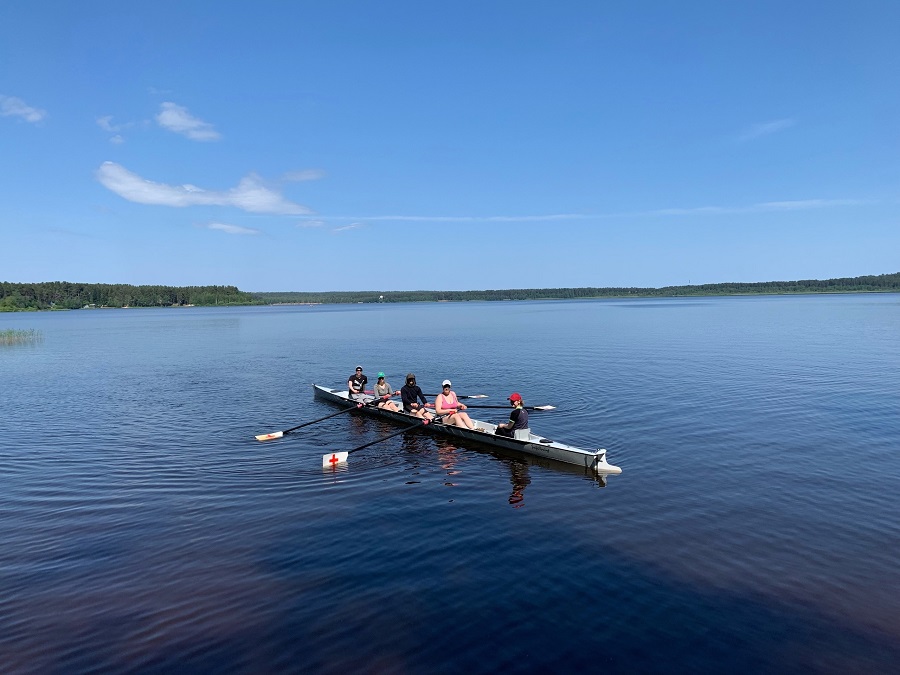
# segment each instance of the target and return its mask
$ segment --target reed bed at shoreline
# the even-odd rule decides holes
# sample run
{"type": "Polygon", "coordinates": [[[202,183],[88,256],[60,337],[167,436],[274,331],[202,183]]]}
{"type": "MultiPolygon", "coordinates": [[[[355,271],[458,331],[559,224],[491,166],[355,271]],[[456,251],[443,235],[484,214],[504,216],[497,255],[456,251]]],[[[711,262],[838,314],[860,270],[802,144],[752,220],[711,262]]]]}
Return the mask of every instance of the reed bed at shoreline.
{"type": "Polygon", "coordinates": [[[43,335],[38,331],[34,329],[6,329],[0,331],[0,346],[5,345],[32,344],[43,341],[43,335]]]}

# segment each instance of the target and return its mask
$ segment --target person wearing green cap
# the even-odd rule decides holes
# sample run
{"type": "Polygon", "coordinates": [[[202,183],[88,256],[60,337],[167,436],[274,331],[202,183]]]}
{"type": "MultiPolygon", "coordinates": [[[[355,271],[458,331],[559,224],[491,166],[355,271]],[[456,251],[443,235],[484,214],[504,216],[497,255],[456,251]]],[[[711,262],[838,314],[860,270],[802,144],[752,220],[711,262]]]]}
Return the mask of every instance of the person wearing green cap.
{"type": "Polygon", "coordinates": [[[374,393],[376,397],[382,399],[377,403],[377,407],[396,412],[400,410],[399,405],[388,399],[396,393],[386,381],[384,372],[377,373],[377,382],[374,388],[374,393]]]}

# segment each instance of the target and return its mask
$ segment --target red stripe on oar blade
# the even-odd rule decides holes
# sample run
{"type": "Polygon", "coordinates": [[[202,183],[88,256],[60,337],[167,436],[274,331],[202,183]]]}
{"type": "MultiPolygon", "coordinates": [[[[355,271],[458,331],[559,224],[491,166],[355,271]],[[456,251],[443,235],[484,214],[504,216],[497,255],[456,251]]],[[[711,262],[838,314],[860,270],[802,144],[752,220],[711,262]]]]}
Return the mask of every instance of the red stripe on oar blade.
{"type": "Polygon", "coordinates": [[[347,462],[348,452],[338,452],[323,455],[323,467],[334,467],[341,463],[347,462]]]}

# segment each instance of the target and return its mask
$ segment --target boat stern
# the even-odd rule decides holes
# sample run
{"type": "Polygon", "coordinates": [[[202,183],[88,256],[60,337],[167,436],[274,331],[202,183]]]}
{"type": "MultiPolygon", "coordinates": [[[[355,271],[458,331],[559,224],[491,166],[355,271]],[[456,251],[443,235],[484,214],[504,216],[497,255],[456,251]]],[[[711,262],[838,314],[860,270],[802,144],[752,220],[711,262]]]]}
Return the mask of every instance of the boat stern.
{"type": "Polygon", "coordinates": [[[595,455],[595,459],[592,466],[593,470],[599,473],[610,474],[621,474],[622,470],[620,467],[609,464],[606,459],[606,449],[598,449],[595,455]]]}

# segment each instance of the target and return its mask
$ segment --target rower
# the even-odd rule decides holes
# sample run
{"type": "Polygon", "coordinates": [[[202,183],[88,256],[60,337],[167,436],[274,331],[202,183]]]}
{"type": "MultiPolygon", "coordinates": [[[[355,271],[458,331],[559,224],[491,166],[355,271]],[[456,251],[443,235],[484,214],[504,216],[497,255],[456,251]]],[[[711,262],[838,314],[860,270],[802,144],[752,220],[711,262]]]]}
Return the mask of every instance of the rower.
{"type": "Polygon", "coordinates": [[[528,412],[524,408],[522,398],[519,393],[514,392],[507,398],[513,407],[511,412],[509,421],[503,424],[498,424],[496,428],[495,434],[503,436],[519,438],[521,436],[527,436],[530,432],[528,425],[528,412]]]}

